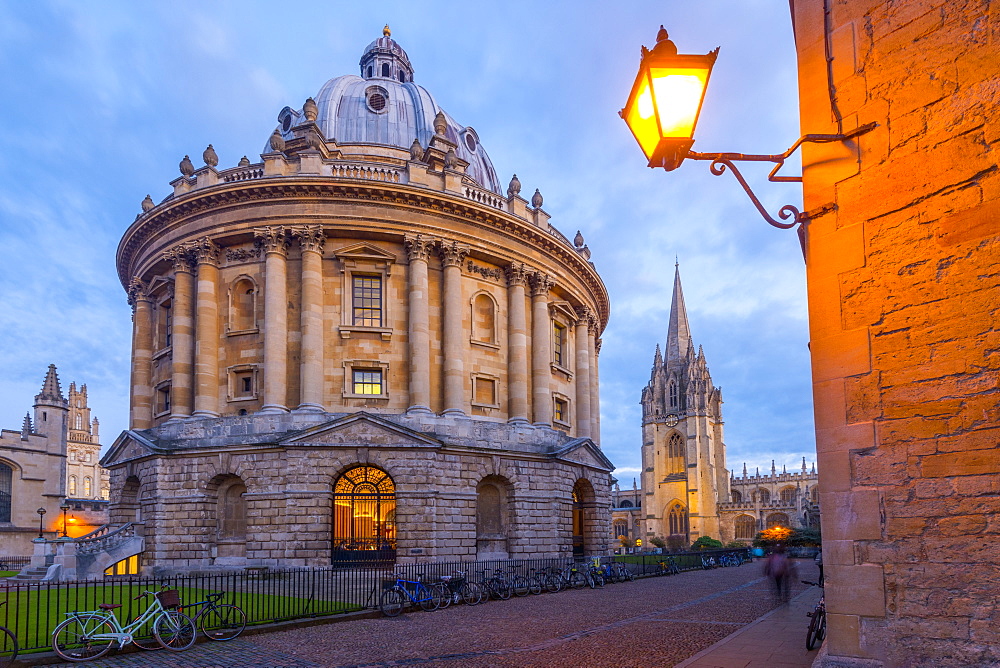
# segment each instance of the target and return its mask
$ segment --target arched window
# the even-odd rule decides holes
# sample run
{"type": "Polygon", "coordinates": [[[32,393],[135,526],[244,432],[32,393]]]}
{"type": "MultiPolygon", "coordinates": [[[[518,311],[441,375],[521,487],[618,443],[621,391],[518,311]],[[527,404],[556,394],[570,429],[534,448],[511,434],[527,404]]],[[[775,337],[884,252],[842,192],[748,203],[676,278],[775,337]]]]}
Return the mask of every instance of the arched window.
{"type": "Polygon", "coordinates": [[[674,432],[668,440],[667,449],[668,464],[667,473],[683,473],[685,470],[685,460],[683,442],[680,434],[674,432]]]}
{"type": "Polygon", "coordinates": [[[246,519],[246,505],[245,496],[247,489],[242,480],[235,476],[230,478],[221,485],[218,492],[217,527],[219,539],[231,541],[245,541],[247,524],[246,519]]]}
{"type": "Polygon", "coordinates": [[[792,504],[794,503],[797,492],[796,488],[788,486],[780,490],[780,497],[783,504],[792,504]]]}
{"type": "Polygon", "coordinates": [[[89,499],[92,494],[92,478],[88,476],[84,478],[83,487],[83,498],[89,499]]]}
{"type": "Polygon", "coordinates": [[[75,424],[74,428],[77,430],[82,430],[83,428],[83,424],[82,415],[78,414],[75,417],[75,424]]]}
{"type": "Polygon", "coordinates": [[[394,482],[386,472],[374,467],[361,465],[345,471],[337,481],[334,488],[334,550],[360,550],[395,549],[396,543],[395,513],[396,503],[394,482]]]}
{"type": "Polygon", "coordinates": [[[736,517],[735,522],[735,538],[748,540],[753,538],[756,533],[756,520],[752,516],[746,515],[741,515],[736,517]]]}
{"type": "Polygon", "coordinates": [[[785,527],[790,527],[790,521],[788,515],[781,513],[773,513],[767,517],[766,523],[768,528],[778,527],[776,526],[785,527]]]}
{"type": "Polygon", "coordinates": [[[12,501],[12,491],[13,469],[4,463],[0,463],[0,522],[11,522],[12,512],[11,513],[12,501]]]}
{"type": "Polygon", "coordinates": [[[129,476],[122,487],[119,505],[121,516],[120,523],[124,523],[141,521],[141,507],[139,498],[140,488],[140,482],[137,476],[129,476]]]}
{"type": "Polygon", "coordinates": [[[762,504],[766,504],[770,503],[770,493],[767,489],[761,488],[757,488],[752,494],[752,498],[754,502],[758,502],[762,504]]]}
{"type": "Polygon", "coordinates": [[[811,488],[810,495],[813,503],[818,503],[818,492],[819,494],[818,486],[814,486],[811,488]]]}
{"type": "Polygon", "coordinates": [[[388,63],[383,63],[381,68],[381,72],[383,77],[389,77],[390,75],[390,67],[388,63]]]}
{"type": "Polygon", "coordinates": [[[688,532],[688,519],[686,510],[679,502],[675,502],[670,508],[668,512],[668,524],[670,535],[686,535],[688,532]]]}
{"type": "Polygon", "coordinates": [[[737,503],[741,503],[743,500],[742,493],[736,489],[731,491],[732,502],[737,503]]]}
{"type": "Polygon", "coordinates": [[[475,296],[472,303],[472,340],[476,342],[493,344],[497,343],[496,338],[496,306],[490,294],[483,292],[475,296]]]}
{"type": "Polygon", "coordinates": [[[398,74],[398,78],[401,83],[405,83],[406,81],[406,76],[404,71],[400,70],[398,74]]]}
{"type": "Polygon", "coordinates": [[[76,496],[77,492],[77,477],[74,475],[70,475],[68,482],[68,495],[74,497],[76,496]]]}
{"type": "Polygon", "coordinates": [[[672,380],[669,383],[668,388],[669,406],[672,408],[676,408],[678,405],[678,389],[676,381],[672,380]]]}
{"type": "Polygon", "coordinates": [[[628,500],[624,500],[619,503],[619,507],[624,508],[632,508],[634,507],[632,502],[628,500]]]}
{"type": "Polygon", "coordinates": [[[629,527],[627,522],[615,522],[613,526],[613,534],[615,538],[620,539],[628,539],[629,535],[629,527]]]}
{"type": "Polygon", "coordinates": [[[249,277],[241,277],[234,282],[230,290],[230,310],[229,331],[234,332],[256,329],[256,285],[249,277]]]}

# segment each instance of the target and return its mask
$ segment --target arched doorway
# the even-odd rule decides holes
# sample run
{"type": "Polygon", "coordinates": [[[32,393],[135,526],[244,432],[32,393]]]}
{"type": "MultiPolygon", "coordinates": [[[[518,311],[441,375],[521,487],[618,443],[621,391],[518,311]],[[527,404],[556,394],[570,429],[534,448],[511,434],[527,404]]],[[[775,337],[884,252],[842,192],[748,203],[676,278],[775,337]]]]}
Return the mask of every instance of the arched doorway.
{"type": "Polygon", "coordinates": [[[387,472],[374,467],[362,465],[346,470],[335,483],[333,501],[332,562],[337,565],[395,561],[396,539],[395,515],[396,503],[394,482],[387,472]]]}
{"type": "Polygon", "coordinates": [[[591,529],[591,524],[594,501],[594,491],[590,482],[585,479],[581,478],[574,485],[572,492],[572,554],[575,559],[585,557],[588,545],[588,534],[591,529]]]}

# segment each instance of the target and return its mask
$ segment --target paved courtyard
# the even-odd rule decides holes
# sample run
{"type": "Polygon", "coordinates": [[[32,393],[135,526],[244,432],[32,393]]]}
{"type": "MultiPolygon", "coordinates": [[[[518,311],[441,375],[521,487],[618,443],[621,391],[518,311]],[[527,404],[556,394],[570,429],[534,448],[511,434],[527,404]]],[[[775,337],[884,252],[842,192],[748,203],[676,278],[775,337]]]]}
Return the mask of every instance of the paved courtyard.
{"type": "MultiPolygon", "coordinates": [[[[432,613],[413,611],[394,619],[362,619],[241,637],[231,643],[202,643],[182,653],[114,654],[86,665],[113,667],[146,666],[189,668],[272,668],[428,666],[445,668],[484,667],[584,667],[673,666],[699,655],[696,666],[809,666],[816,653],[803,650],[809,595],[799,598],[748,629],[743,629],[775,608],[760,562],[741,567],[689,572],[670,577],[652,578],[593,590],[585,589],[472,606],[456,606],[432,613]]],[[[800,562],[799,579],[816,579],[816,567],[810,561],[800,562]]],[[[793,598],[806,588],[797,583],[792,591],[793,598]]]]}

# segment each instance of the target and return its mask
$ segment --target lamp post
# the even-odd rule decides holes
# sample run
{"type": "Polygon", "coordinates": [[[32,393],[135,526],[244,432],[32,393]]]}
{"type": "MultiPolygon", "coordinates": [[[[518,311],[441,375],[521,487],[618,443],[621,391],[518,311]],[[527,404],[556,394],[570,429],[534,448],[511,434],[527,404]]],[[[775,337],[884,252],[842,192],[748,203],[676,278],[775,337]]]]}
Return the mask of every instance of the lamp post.
{"type": "Polygon", "coordinates": [[[64,502],[60,507],[63,517],[63,529],[62,533],[63,537],[68,537],[67,526],[67,511],[71,508],[68,504],[64,502]]]}
{"type": "Polygon", "coordinates": [[[47,511],[44,507],[39,507],[36,512],[39,516],[39,533],[38,538],[43,538],[44,529],[43,528],[43,518],[47,511]]]}
{"type": "MultiPolygon", "coordinates": [[[[768,224],[783,229],[795,227],[809,219],[793,205],[782,206],[778,214],[783,223],[769,215],[735,165],[736,161],[771,162],[775,164],[768,177],[770,182],[802,182],[802,176],[777,176],[785,160],[804,143],[846,141],[877,128],[877,123],[869,123],[844,134],[807,134],[800,137],[791,147],[781,154],[767,155],[732,153],[699,153],[691,150],[695,130],[711,72],[720,49],[702,55],[680,54],[662,25],[657,35],[657,45],[651,50],[642,46],[640,68],[625,106],[619,113],[632,132],[647,158],[649,168],[661,167],[667,171],[675,170],[687,159],[711,161],[710,169],[717,177],[729,169],[741,184],[759,212],[768,224]]],[[[803,233],[801,226],[798,231],[802,243],[803,233]]]]}

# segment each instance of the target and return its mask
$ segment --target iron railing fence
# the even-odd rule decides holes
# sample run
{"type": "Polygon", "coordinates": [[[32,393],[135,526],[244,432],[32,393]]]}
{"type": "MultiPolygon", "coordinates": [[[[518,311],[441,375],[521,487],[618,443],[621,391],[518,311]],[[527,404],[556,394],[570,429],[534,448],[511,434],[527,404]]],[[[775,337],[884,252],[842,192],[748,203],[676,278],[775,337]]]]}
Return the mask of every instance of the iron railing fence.
{"type": "MultiPolygon", "coordinates": [[[[115,612],[124,624],[140,615],[150,602],[142,592],[155,592],[164,587],[179,590],[183,611],[194,619],[201,608],[193,604],[203,601],[208,593],[223,591],[229,594],[220,602],[237,604],[246,612],[249,625],[328,615],[377,608],[384,581],[394,580],[396,576],[409,580],[433,581],[460,571],[475,582],[498,571],[528,574],[535,569],[548,568],[562,569],[580,560],[565,558],[539,558],[390,565],[350,568],[339,566],[288,569],[253,567],[238,571],[144,578],[131,576],[107,578],[103,580],[28,583],[9,580],[0,582],[0,600],[8,603],[0,608],[0,624],[14,632],[22,652],[49,649],[51,630],[71,612],[93,610],[103,603],[122,605],[115,612]]],[[[640,577],[660,572],[659,562],[667,555],[640,554],[598,557],[602,563],[622,562],[640,577]]],[[[702,555],[720,555],[734,550],[671,554],[682,571],[702,568],[702,555]]]]}
{"type": "Polygon", "coordinates": [[[30,565],[31,557],[29,556],[0,556],[0,571],[18,571],[30,565]]]}

